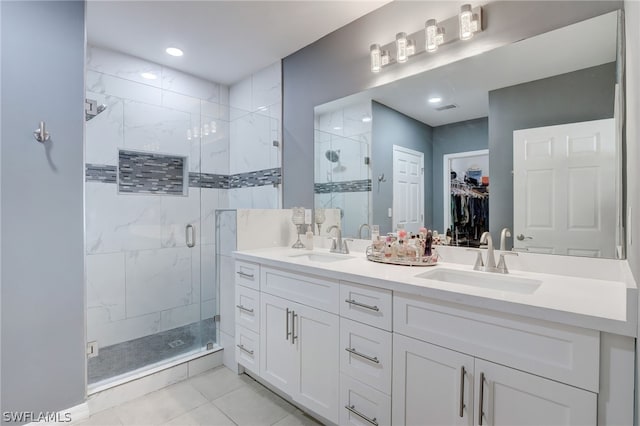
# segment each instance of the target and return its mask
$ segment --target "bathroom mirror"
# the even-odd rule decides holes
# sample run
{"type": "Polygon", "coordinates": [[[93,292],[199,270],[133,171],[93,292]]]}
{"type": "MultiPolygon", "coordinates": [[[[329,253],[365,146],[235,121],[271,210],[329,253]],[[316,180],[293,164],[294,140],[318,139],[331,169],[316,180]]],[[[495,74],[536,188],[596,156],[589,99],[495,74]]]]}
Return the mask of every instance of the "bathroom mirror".
{"type": "MultiPolygon", "coordinates": [[[[452,192],[445,157],[457,153],[488,150],[490,173],[474,165],[467,167],[476,187],[486,186],[488,202],[488,224],[497,248],[502,228],[509,228],[513,237],[506,239],[506,248],[531,252],[614,258],[623,257],[621,166],[622,162],[620,65],[619,28],[621,13],[616,11],[508,45],[428,71],[315,107],[315,208],[341,208],[344,235],[367,238],[369,234],[364,224],[379,225],[381,234],[395,230],[398,222],[412,224],[411,219],[443,234],[452,206],[447,201],[452,192]],[[601,129],[574,129],[572,134],[563,134],[565,125],[604,121],[609,136],[603,137],[601,129]],[[564,153],[566,162],[559,167],[557,155],[564,153]]],[[[457,176],[458,181],[465,183],[465,176],[457,176]]]]}

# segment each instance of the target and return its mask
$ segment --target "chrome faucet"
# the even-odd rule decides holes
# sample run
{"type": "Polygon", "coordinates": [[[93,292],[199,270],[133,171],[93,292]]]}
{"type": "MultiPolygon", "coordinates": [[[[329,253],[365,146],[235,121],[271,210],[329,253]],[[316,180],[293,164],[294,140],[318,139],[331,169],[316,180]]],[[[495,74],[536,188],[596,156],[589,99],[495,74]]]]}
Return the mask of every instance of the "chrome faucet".
{"type": "Polygon", "coordinates": [[[362,231],[364,227],[368,228],[370,237],[371,235],[371,228],[369,224],[365,223],[364,223],[359,227],[358,232],[358,239],[362,239],[362,231]]]}
{"type": "Polygon", "coordinates": [[[347,240],[343,240],[341,230],[336,224],[332,226],[327,229],[327,234],[331,235],[330,234],[333,229],[336,229],[336,238],[328,237],[332,239],[332,245],[330,251],[332,253],[349,254],[349,250],[347,244],[347,240]]]}
{"type": "Polygon", "coordinates": [[[487,231],[481,235],[480,242],[482,244],[487,244],[487,252],[486,261],[482,270],[486,272],[499,272],[496,266],[494,250],[491,234],[487,231]]]}

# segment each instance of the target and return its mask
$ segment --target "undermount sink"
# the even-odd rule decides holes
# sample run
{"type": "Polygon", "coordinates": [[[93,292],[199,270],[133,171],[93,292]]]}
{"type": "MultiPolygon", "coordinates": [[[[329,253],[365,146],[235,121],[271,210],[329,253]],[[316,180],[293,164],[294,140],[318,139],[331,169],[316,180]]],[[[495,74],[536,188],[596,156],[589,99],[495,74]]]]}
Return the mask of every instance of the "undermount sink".
{"type": "Polygon", "coordinates": [[[303,258],[312,262],[329,263],[351,259],[354,257],[352,256],[339,254],[321,253],[303,253],[289,256],[289,257],[294,258],[303,258]]]}
{"type": "Polygon", "coordinates": [[[503,275],[495,273],[486,273],[471,271],[465,271],[443,268],[422,273],[415,276],[418,278],[429,279],[449,283],[460,284],[480,288],[509,292],[525,294],[533,294],[543,282],[539,280],[503,275]]]}

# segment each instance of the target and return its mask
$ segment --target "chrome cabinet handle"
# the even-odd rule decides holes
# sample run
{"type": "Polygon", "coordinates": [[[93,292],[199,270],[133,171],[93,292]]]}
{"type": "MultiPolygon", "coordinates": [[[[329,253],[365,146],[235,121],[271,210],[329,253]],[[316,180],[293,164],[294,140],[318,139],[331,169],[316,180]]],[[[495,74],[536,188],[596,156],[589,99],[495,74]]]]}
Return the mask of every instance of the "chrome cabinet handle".
{"type": "Polygon", "coordinates": [[[485,378],[484,373],[480,373],[480,380],[479,401],[479,415],[478,420],[479,426],[483,426],[483,417],[484,413],[483,411],[484,389],[484,384],[485,378]]]}
{"type": "Polygon", "coordinates": [[[459,413],[459,417],[464,417],[464,410],[465,406],[464,401],[464,392],[465,380],[464,382],[465,374],[465,367],[463,366],[461,367],[460,386],[460,398],[459,413]]]}
{"type": "Polygon", "coordinates": [[[354,405],[345,405],[345,408],[352,413],[363,419],[371,424],[375,426],[379,425],[376,418],[372,419],[356,410],[354,405]]]}
{"type": "Polygon", "coordinates": [[[363,354],[359,352],[354,348],[345,348],[346,351],[352,354],[363,358],[375,363],[379,364],[380,362],[377,357],[373,357],[363,354]]]}
{"type": "Polygon", "coordinates": [[[194,229],[193,225],[189,224],[186,226],[185,233],[186,243],[187,247],[192,248],[194,247],[196,243],[195,238],[194,229]]]}
{"type": "Polygon", "coordinates": [[[254,351],[253,350],[249,350],[245,348],[242,344],[238,344],[237,347],[241,350],[245,352],[250,355],[254,355],[254,351]]]}
{"type": "Polygon", "coordinates": [[[358,302],[352,299],[345,299],[345,302],[353,305],[372,310],[378,312],[380,309],[376,306],[369,305],[358,302]]]}
{"type": "Polygon", "coordinates": [[[252,274],[248,274],[241,271],[237,271],[236,273],[240,276],[244,278],[245,278],[253,280],[254,279],[254,275],[252,274]]]}
{"type": "Polygon", "coordinates": [[[247,312],[248,313],[253,313],[254,311],[254,309],[252,307],[251,309],[247,308],[242,305],[236,305],[236,307],[243,311],[247,312]]]}
{"type": "Polygon", "coordinates": [[[296,335],[295,330],[295,320],[298,315],[293,310],[291,311],[292,317],[292,328],[291,326],[292,331],[291,335],[292,335],[291,343],[294,344],[295,344],[295,340],[298,339],[299,336],[296,335]]]}
{"type": "Polygon", "coordinates": [[[292,311],[287,308],[286,309],[286,340],[289,340],[289,336],[292,334],[289,329],[290,328],[289,323],[289,316],[292,311]]]}

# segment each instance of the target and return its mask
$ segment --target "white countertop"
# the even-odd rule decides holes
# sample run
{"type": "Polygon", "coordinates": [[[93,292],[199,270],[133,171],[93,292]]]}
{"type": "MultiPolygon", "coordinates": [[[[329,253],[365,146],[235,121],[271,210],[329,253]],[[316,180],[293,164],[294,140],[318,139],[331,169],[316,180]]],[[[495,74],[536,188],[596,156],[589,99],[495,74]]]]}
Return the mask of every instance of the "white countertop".
{"type": "Polygon", "coordinates": [[[483,288],[416,277],[420,274],[438,268],[453,269],[494,276],[499,274],[472,271],[472,265],[442,262],[432,267],[412,267],[382,264],[368,261],[362,252],[350,253],[351,258],[329,263],[316,262],[299,255],[307,253],[328,253],[327,249],[299,250],[282,247],[233,252],[237,259],[260,263],[268,266],[291,269],[297,272],[317,275],[321,277],[354,282],[422,296],[512,314],[566,324],[633,337],[637,337],[637,288],[634,283],[511,270],[508,276],[543,281],[533,293],[527,294],[483,288]]]}

